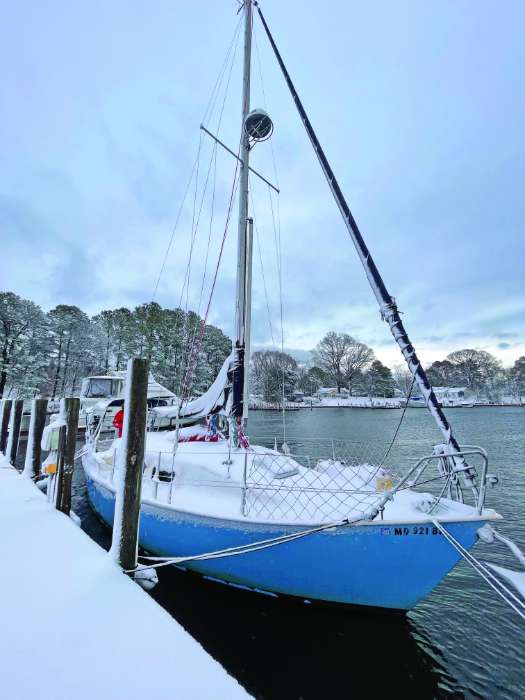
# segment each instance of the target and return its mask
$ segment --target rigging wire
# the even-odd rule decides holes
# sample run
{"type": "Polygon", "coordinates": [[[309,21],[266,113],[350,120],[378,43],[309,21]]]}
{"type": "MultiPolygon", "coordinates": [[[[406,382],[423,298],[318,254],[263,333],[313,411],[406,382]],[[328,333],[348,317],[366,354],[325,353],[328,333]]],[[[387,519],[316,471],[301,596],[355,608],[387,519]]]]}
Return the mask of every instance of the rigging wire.
{"type": "Polygon", "coordinates": [[[259,231],[255,209],[255,205],[252,191],[250,188],[250,197],[252,208],[255,232],[255,236],[257,244],[259,261],[260,267],[266,306],[269,329],[273,346],[276,346],[271,316],[270,306],[263,261],[261,249],[259,231]]]}
{"type": "Polygon", "coordinates": [[[173,242],[174,238],[184,207],[185,203],[197,165],[199,153],[196,154],[189,179],[188,180],[184,192],[176,217],[174,225],[172,229],[170,238],[167,246],[156,282],[152,296],[151,301],[154,302],[157,294],[160,281],[165,269],[166,264],[173,242]]]}
{"type": "MultiPolygon", "coordinates": [[[[204,270],[202,278],[197,312],[199,316],[201,312],[201,306],[207,272],[209,253],[211,243],[216,187],[216,174],[217,142],[214,140],[205,184],[203,189],[197,224],[198,226],[207,188],[209,177],[213,166],[212,204],[208,234],[208,238],[204,270]]],[[[238,46],[238,40],[231,58],[223,99],[216,126],[216,132],[219,134],[222,121],[230,84],[238,46]]],[[[181,375],[181,383],[179,386],[179,395],[181,395],[183,378],[187,372],[189,360],[193,355],[195,345],[198,333],[201,340],[204,329],[201,334],[199,330],[201,324],[195,324],[192,335],[191,342],[187,343],[188,347],[187,354],[188,361],[183,363],[184,371],[181,375]]],[[[194,245],[197,233],[196,227],[192,241],[188,266],[191,266],[191,255],[194,245]]],[[[235,163],[239,163],[238,158],[235,163]]],[[[187,295],[189,290],[188,286],[187,295]]]]}
{"type": "Polygon", "coordinates": [[[282,413],[283,435],[283,445],[286,445],[286,427],[285,404],[285,368],[284,345],[284,325],[283,302],[282,265],[282,253],[280,227],[277,227],[276,222],[272,194],[271,190],[268,186],[272,222],[276,255],[278,277],[279,299],[280,326],[281,332],[281,349],[282,389],[282,413]]]}
{"type": "MultiPolygon", "coordinates": [[[[211,209],[204,269],[201,286],[197,311],[200,316],[201,306],[204,289],[207,273],[207,267],[211,242],[215,203],[216,187],[216,171],[218,143],[214,141],[212,150],[213,168],[213,176],[212,180],[213,184],[211,196],[211,202],[210,209],[211,209]]],[[[228,75],[221,107],[218,117],[215,129],[216,134],[220,133],[226,102],[228,96],[231,79],[237,53],[239,43],[237,40],[231,59],[228,75]]],[[[240,28],[240,20],[238,26],[240,28]]]]}
{"type": "MultiPolygon", "coordinates": [[[[275,211],[271,189],[268,187],[276,253],[278,277],[279,299],[279,310],[281,337],[281,351],[282,413],[283,435],[283,444],[286,445],[286,426],[285,403],[285,368],[284,345],[284,319],[283,300],[282,277],[282,257],[281,234],[280,199],[278,193],[276,198],[275,211]]],[[[253,33],[259,78],[264,108],[268,111],[266,94],[260,54],[258,42],[256,25],[254,24],[253,29],[253,33]]],[[[272,139],[270,139],[270,147],[274,177],[278,189],[280,190],[279,180],[276,159],[272,139]]]]}
{"type": "MultiPolygon", "coordinates": [[[[194,160],[191,172],[184,191],[166,249],[152,295],[151,302],[155,301],[158,291],[161,279],[164,273],[168,258],[184,207],[186,200],[196,169],[200,153],[199,149],[194,160]]],[[[233,47],[237,50],[238,40],[240,32],[242,16],[240,17],[235,28],[223,62],[218,74],[203,115],[202,122],[205,123],[209,116],[212,114],[224,75],[233,47]]]]}
{"type": "MultiPolygon", "coordinates": [[[[189,344],[188,321],[188,313],[192,255],[210,175],[210,171],[213,163],[213,176],[212,215],[210,219],[209,238],[211,238],[215,197],[216,169],[216,146],[212,151],[197,214],[198,173],[202,148],[202,134],[200,130],[197,154],[177,217],[156,283],[153,299],[155,298],[168,258],[191,184],[195,175],[195,186],[192,217],[190,248],[178,306],[182,310],[183,300],[185,296],[185,311],[181,330],[182,340],[177,346],[174,367],[180,367],[179,376],[179,394],[185,365],[184,355],[189,356],[185,350],[189,344]]],[[[202,119],[202,123],[209,123],[213,116],[224,80],[227,74],[227,80],[216,129],[220,128],[239,41],[241,23],[239,19],[208,103],[202,119]]],[[[207,268],[205,267],[204,276],[207,268]]]]}
{"type": "Polygon", "coordinates": [[[241,26],[243,17],[241,15],[238,20],[224,60],[218,75],[205,111],[201,121],[203,125],[210,122],[207,122],[208,116],[210,120],[214,110],[228,61],[233,47],[235,47],[235,52],[237,51],[238,41],[241,26]]]}
{"type": "MultiPolygon", "coordinates": [[[[181,403],[187,399],[193,378],[197,354],[201,344],[213,297],[223,252],[231,218],[232,208],[239,181],[239,159],[237,156],[233,182],[227,212],[226,220],[218,258],[216,265],[205,314],[200,324],[200,330],[197,344],[193,347],[191,356],[190,356],[180,395],[181,403]]],[[[237,152],[239,155],[242,142],[242,132],[237,152]]]]}
{"type": "Polygon", "coordinates": [[[412,381],[408,393],[405,404],[403,408],[401,416],[397,426],[395,430],[391,441],[379,465],[379,469],[382,467],[392,448],[395,442],[403,421],[407,410],[415,381],[415,377],[412,375],[412,381]]]}
{"type": "MultiPolygon", "coordinates": [[[[217,149],[217,141],[213,144],[205,182],[203,188],[197,218],[195,221],[195,209],[192,224],[192,236],[187,271],[188,277],[186,289],[186,308],[188,304],[190,282],[191,266],[192,258],[200,221],[213,162],[216,157],[217,149]]],[[[228,75],[221,106],[215,131],[219,133],[223,118],[226,101],[228,96],[230,83],[238,47],[238,40],[234,46],[229,63],[228,75]]],[[[215,192],[215,178],[213,181],[213,188],[215,192]]],[[[210,121],[213,113],[214,112],[210,112],[210,121]]],[[[223,78],[226,71],[226,65],[223,74],[223,78]]],[[[211,235],[211,221],[210,223],[210,237],[211,235]]],[[[202,140],[202,131],[200,131],[201,138],[202,140]]],[[[200,311],[200,300],[199,307],[198,311],[200,311]]],[[[240,22],[237,27],[240,28],[240,22]]],[[[218,99],[218,91],[216,97],[218,99]]]]}

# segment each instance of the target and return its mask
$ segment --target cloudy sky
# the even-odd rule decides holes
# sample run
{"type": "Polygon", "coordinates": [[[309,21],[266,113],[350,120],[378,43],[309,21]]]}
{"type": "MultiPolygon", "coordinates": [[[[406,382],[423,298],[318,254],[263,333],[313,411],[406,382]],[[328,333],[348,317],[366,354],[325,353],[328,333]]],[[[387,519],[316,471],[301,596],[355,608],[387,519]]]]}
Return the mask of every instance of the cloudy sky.
{"type": "MultiPolygon", "coordinates": [[[[59,303],[75,303],[88,312],[151,300],[173,230],[172,244],[155,298],[165,306],[205,307],[224,229],[235,164],[231,156],[219,152],[215,162],[210,140],[198,132],[202,119],[235,149],[238,144],[241,48],[233,40],[231,81],[228,61],[213,111],[205,111],[239,21],[236,0],[179,0],[5,1],[2,15],[0,115],[0,287],[34,300],[47,309],[59,303]],[[199,170],[191,182],[177,228],[173,226],[198,153],[199,170]],[[193,230],[195,235],[189,284],[184,282],[193,230]]],[[[525,4],[519,0],[441,0],[355,3],[261,0],[261,5],[316,130],[389,289],[404,313],[405,323],[423,360],[429,362],[463,346],[488,349],[508,364],[525,351],[525,197],[525,94],[523,87],[525,4]]],[[[372,345],[381,359],[393,365],[400,357],[377,313],[375,302],[258,23],[253,66],[253,105],[268,109],[276,125],[272,142],[255,147],[251,164],[280,185],[280,197],[270,202],[267,188],[253,182],[253,206],[258,232],[254,263],[254,344],[280,343],[280,303],[274,223],[281,233],[284,343],[288,348],[311,349],[327,330],[345,331],[372,345]]],[[[235,269],[236,214],[234,210],[208,319],[231,333],[235,269]]]]}

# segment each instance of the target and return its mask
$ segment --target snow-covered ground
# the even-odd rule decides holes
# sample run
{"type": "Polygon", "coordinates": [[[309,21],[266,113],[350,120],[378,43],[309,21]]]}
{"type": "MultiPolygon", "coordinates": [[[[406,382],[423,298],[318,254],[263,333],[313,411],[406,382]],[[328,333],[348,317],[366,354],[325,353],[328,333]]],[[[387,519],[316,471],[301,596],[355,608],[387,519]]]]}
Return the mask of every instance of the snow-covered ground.
{"type": "Polygon", "coordinates": [[[401,407],[405,404],[405,399],[395,398],[373,397],[344,397],[326,397],[321,399],[317,404],[313,403],[313,407],[342,407],[385,408],[396,408],[401,407]]]}
{"type": "MultiPolygon", "coordinates": [[[[290,409],[304,409],[330,407],[376,408],[398,408],[404,406],[406,400],[402,398],[366,397],[349,397],[341,396],[339,397],[324,397],[320,399],[316,398],[313,400],[306,398],[301,402],[285,402],[285,408],[290,409]]],[[[254,400],[250,400],[250,409],[255,410],[271,409],[280,410],[280,404],[266,402],[260,399],[254,400]]]]}
{"type": "Polygon", "coordinates": [[[27,479],[18,474],[0,454],[0,559],[4,565],[0,580],[0,695],[19,700],[94,700],[145,700],[190,700],[249,697],[242,687],[188,634],[136,584],[123,574],[110,557],[69,519],[51,507],[42,493],[27,479]]]}

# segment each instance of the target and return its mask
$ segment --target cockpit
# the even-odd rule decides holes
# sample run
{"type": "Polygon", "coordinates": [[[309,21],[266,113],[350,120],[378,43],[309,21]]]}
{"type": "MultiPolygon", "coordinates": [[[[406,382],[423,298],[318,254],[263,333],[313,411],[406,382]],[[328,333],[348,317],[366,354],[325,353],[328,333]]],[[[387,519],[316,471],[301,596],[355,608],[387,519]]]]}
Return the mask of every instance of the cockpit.
{"type": "Polygon", "coordinates": [[[80,395],[83,398],[106,398],[117,397],[121,394],[123,386],[123,380],[118,378],[104,377],[91,377],[83,380],[80,395]]]}

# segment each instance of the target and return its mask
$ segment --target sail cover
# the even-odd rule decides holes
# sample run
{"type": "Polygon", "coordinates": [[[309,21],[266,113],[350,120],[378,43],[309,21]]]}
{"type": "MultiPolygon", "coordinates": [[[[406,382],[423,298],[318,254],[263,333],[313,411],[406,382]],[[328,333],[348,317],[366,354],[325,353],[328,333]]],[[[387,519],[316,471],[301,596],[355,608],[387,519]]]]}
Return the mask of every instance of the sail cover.
{"type": "Polygon", "coordinates": [[[229,409],[229,405],[231,381],[231,371],[233,363],[233,352],[224,362],[215,380],[206,392],[198,398],[181,404],[180,409],[177,403],[173,405],[164,407],[156,407],[152,409],[152,413],[159,418],[178,418],[182,422],[194,421],[207,416],[213,414],[229,409]]]}

